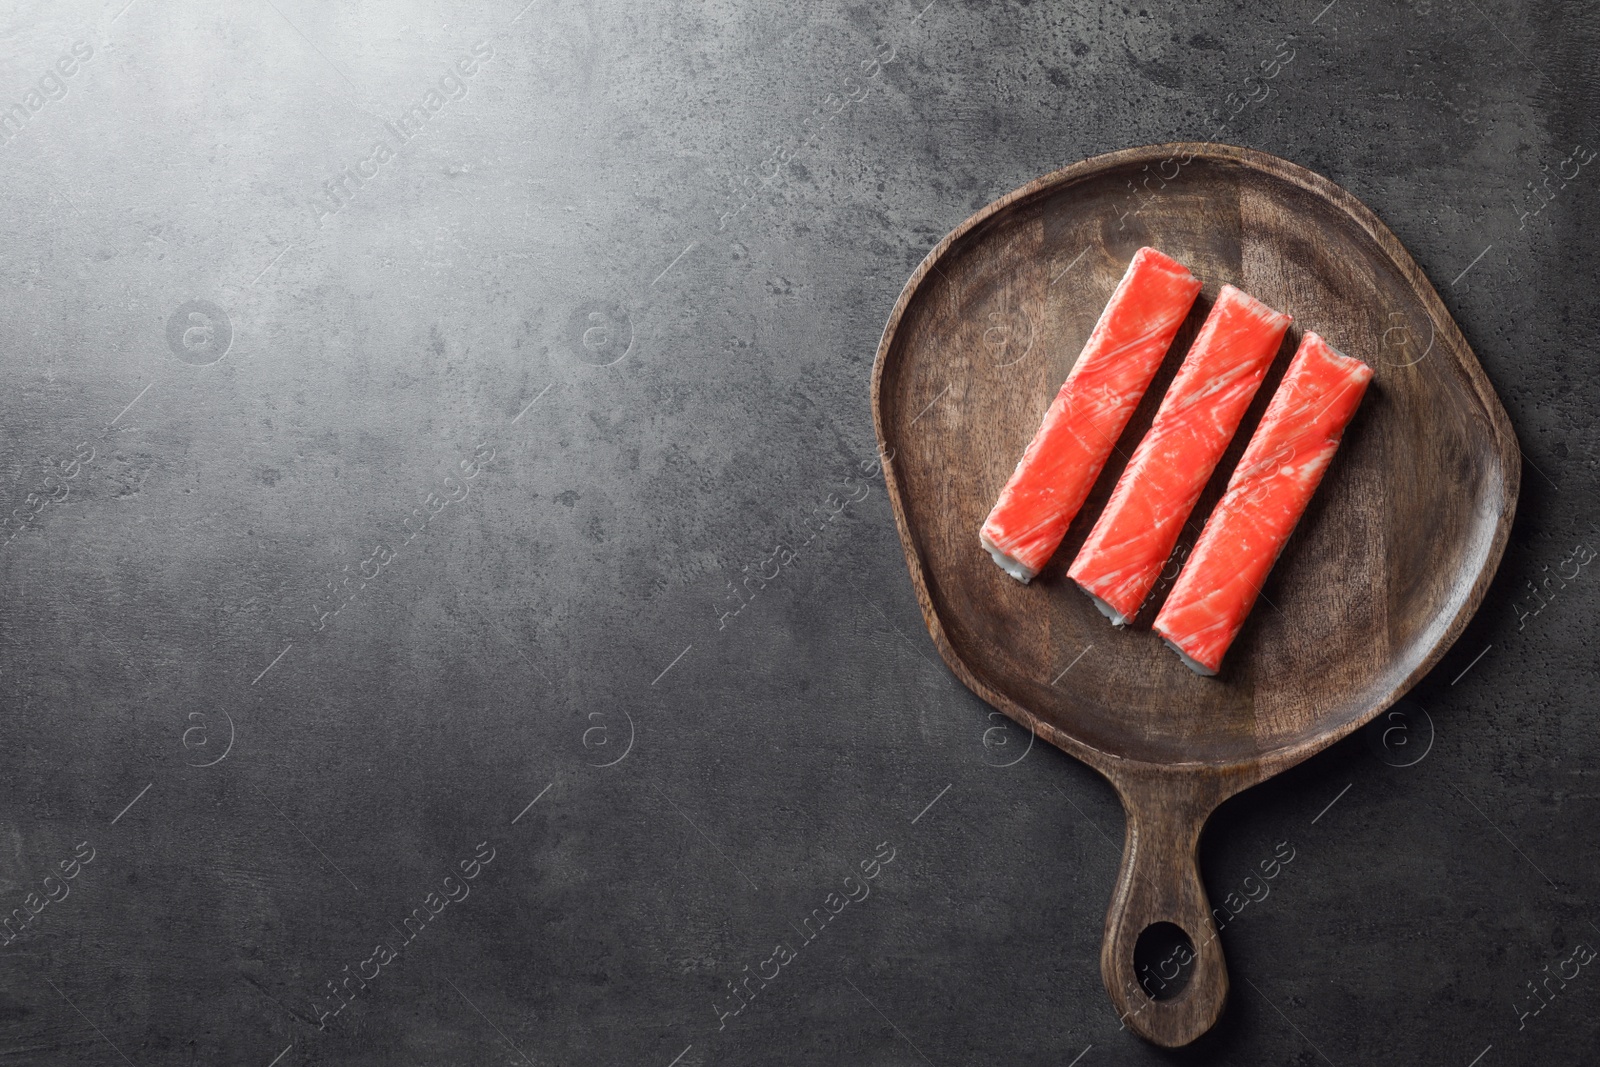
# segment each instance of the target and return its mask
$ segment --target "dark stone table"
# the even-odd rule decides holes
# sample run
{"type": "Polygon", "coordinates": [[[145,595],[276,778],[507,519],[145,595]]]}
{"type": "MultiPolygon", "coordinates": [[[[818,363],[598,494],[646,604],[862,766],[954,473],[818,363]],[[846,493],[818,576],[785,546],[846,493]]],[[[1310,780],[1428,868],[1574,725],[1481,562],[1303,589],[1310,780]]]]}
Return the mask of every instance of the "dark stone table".
{"type": "Polygon", "coordinates": [[[1600,1056],[1600,947],[1596,703],[1596,251],[1599,13],[1580,3],[1004,4],[785,5],[469,4],[32,0],[5,21],[3,380],[3,745],[1,1059],[18,1064],[1143,1064],[1583,1064],[1600,1056]],[[873,457],[867,379],[882,324],[904,280],[930,246],[977,208],[1046,171],[1119,146],[1184,139],[1244,143],[1329,175],[1385,218],[1435,282],[1504,400],[1526,455],[1518,517],[1498,580],[1466,635],[1395,715],[1223,808],[1202,849],[1212,897],[1247,902],[1223,932],[1235,988],[1222,1023],[1189,1052],[1164,1054],[1122,1031],[1100,984],[1098,946],[1122,837],[1116,797],[1094,774],[993,715],[943,668],[922,625],[873,457]],[[778,542],[801,550],[775,577],[768,562],[778,542]]]}

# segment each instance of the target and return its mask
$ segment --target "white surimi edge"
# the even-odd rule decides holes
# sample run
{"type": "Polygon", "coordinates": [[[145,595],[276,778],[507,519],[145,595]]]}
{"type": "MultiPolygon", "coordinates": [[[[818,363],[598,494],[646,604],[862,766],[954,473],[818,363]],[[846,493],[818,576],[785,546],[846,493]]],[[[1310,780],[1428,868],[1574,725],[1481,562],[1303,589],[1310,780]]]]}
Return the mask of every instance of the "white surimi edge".
{"type": "Polygon", "coordinates": [[[980,531],[980,542],[990,555],[996,564],[1010,576],[1024,584],[1028,584],[1037,572],[1030,569],[1006,553],[992,542],[985,533],[980,531]]]}
{"type": "Polygon", "coordinates": [[[1205,677],[1214,677],[1217,672],[1206,667],[1191,657],[1181,648],[1170,639],[1163,637],[1163,642],[1178,655],[1185,665],[1198,675],[1205,677]]]}
{"type": "Polygon", "coordinates": [[[1075,583],[1092,599],[1097,607],[1111,622],[1113,626],[1120,628],[1125,626],[1130,620],[1101,598],[1080,583],[1075,583]]]}

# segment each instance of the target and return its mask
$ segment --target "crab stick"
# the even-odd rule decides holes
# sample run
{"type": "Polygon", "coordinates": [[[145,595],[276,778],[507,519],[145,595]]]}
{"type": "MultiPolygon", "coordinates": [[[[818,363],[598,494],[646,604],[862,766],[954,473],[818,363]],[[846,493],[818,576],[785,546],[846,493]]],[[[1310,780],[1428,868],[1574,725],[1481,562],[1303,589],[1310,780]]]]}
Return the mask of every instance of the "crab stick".
{"type": "Polygon", "coordinates": [[[1021,582],[1029,582],[1055,552],[1147,388],[1202,285],[1184,266],[1153,248],[1142,247],[1136,253],[980,532],[980,541],[1001,568],[1021,582]]]}
{"type": "Polygon", "coordinates": [[[1118,627],[1133,618],[1160,574],[1195,503],[1234,434],[1292,320],[1230,285],[1223,286],[1211,311],[1161,403],[1152,426],[1138,446],[1068,573],[1093,599],[1118,627]]]}
{"type": "Polygon", "coordinates": [[[1365,363],[1336,351],[1315,333],[1307,332],[1230,481],[1224,496],[1212,513],[1153,627],[1196,673],[1213,676],[1248,615],[1265,580],[1319,484],[1374,373],[1365,363]]]}

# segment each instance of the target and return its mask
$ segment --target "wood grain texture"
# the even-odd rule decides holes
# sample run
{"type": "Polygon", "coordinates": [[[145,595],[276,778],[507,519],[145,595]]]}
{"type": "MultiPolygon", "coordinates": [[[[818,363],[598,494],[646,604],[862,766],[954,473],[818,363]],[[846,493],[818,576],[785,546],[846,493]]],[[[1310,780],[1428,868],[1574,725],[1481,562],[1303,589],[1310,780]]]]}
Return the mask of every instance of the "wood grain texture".
{"type": "Polygon", "coordinates": [[[1227,974],[1197,866],[1198,841],[1208,815],[1225,799],[1309,757],[1376,716],[1435,665],[1474,613],[1501,557],[1512,522],[1520,476],[1518,445],[1501,404],[1434,289],[1395,236],[1353,196],[1316,174],[1265,153],[1220,145],[1168,144],[1097,156],[1035,181],[981,210],[933,249],[910,278],[887,323],[873,371],[872,402],[888,491],[925,622],[944,661],[980,697],[1110,779],[1128,815],[1124,858],[1106,923],[1101,969],[1112,1001],[1134,1031],[1161,1045],[1185,1045],[1214,1024],[1227,998],[1227,974]],[[1217,678],[1197,678],[1149,631],[1175,567],[1126,630],[1114,630],[1064,573],[1154,412],[1190,340],[1226,281],[1296,318],[1249,413],[1194,511],[1182,543],[1193,543],[1306,328],[1373,366],[1376,376],[1334,462],[1217,678]],[[1134,250],[1147,243],[1182,261],[1206,284],[1202,296],[1055,558],[1027,587],[1004,575],[978,544],[979,527],[1076,357],[1134,250]],[[1182,926],[1199,950],[1195,973],[1181,995],[1153,1002],[1133,977],[1133,943],[1148,925],[1163,920],[1182,926]]]}

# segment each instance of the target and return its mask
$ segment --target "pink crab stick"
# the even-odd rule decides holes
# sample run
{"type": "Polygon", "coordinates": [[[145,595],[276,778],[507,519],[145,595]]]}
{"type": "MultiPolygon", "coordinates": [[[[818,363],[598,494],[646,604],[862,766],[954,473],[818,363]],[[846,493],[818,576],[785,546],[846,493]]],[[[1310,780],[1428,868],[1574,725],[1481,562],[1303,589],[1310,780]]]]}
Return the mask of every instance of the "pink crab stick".
{"type": "Polygon", "coordinates": [[[1332,348],[1318,334],[1307,332],[1220,500],[1210,517],[1152,628],[1199,674],[1214,675],[1249,614],[1261,588],[1310,501],[1341,442],[1342,433],[1354,415],[1374,374],[1369,366],[1332,348]]]}
{"type": "Polygon", "coordinates": [[[1183,265],[1151,247],[1142,247],[1136,253],[1052,404],[980,531],[980,543],[1009,575],[1027,584],[1053,555],[1090,491],[1117,440],[1145,392],[1202,286],[1183,265]]]}
{"type": "Polygon", "coordinates": [[[1067,574],[1093,598],[1115,625],[1121,626],[1134,617],[1159,576],[1195,503],[1227,447],[1281,343],[1291,319],[1229,284],[1223,286],[1211,311],[1161,403],[1152,426],[1139,445],[1067,574]]]}

